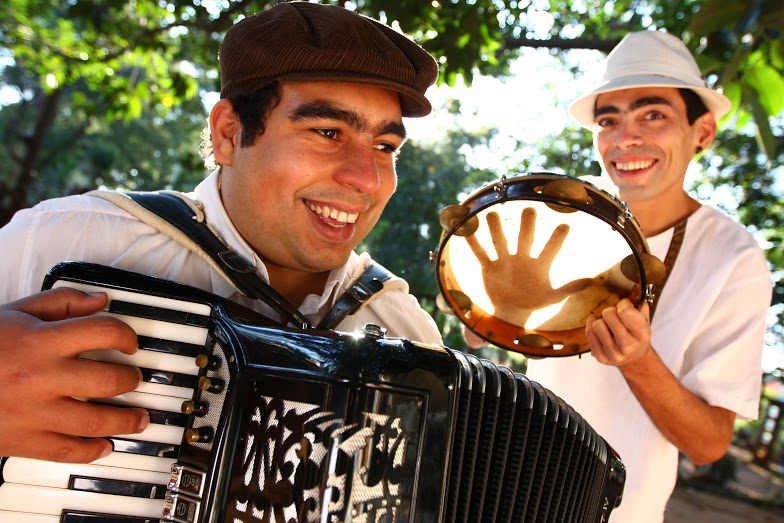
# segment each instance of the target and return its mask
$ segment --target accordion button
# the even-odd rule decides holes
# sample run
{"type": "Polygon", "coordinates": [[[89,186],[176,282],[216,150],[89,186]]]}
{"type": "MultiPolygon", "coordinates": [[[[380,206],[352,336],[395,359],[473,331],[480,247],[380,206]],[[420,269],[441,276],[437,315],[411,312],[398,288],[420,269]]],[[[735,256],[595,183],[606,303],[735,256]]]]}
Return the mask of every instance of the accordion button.
{"type": "Polygon", "coordinates": [[[210,356],[206,354],[201,354],[196,357],[195,362],[197,367],[213,371],[217,371],[221,366],[221,359],[216,356],[210,356]]]}
{"type": "Polygon", "coordinates": [[[194,415],[198,417],[202,417],[206,415],[208,411],[208,403],[204,401],[183,401],[181,408],[181,413],[188,415],[194,415]]]}
{"type": "Polygon", "coordinates": [[[226,383],[222,380],[217,378],[211,378],[204,376],[200,378],[199,377],[198,386],[200,390],[215,393],[219,393],[223,391],[226,383]]]}
{"type": "Polygon", "coordinates": [[[186,430],[186,438],[188,442],[193,443],[206,443],[212,441],[214,436],[214,432],[212,428],[208,427],[202,427],[198,428],[192,428],[186,430]]]}

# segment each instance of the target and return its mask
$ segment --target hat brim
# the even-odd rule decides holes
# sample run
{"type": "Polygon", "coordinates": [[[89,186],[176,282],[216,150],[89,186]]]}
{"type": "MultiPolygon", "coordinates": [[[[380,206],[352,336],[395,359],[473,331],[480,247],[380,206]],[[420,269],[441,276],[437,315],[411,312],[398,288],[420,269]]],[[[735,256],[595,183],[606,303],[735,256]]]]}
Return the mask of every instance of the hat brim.
{"type": "Polygon", "coordinates": [[[731,109],[732,103],[726,96],[712,89],[705,87],[697,87],[691,84],[669,77],[650,75],[635,75],[617,78],[599,85],[592,91],[574,100],[567,108],[569,115],[582,127],[592,130],[595,126],[594,114],[596,99],[599,94],[633,88],[658,87],[686,88],[693,91],[699,96],[710,112],[714,114],[717,121],[731,109]]]}

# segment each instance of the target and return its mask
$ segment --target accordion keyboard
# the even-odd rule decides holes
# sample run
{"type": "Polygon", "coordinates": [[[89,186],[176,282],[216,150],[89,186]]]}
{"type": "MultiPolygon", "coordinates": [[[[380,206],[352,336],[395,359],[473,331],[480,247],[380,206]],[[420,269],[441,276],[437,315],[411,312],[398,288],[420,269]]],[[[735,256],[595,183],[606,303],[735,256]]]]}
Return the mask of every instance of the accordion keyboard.
{"type": "Polygon", "coordinates": [[[114,449],[109,456],[85,465],[65,464],[13,457],[6,459],[2,469],[3,482],[0,486],[0,520],[6,523],[82,523],[115,521],[125,523],[146,523],[160,518],[164,508],[167,486],[188,419],[181,411],[183,403],[193,398],[198,383],[196,357],[204,352],[210,309],[208,305],[71,282],[59,281],[54,286],[66,285],[88,292],[101,291],[109,293],[110,302],[103,313],[127,322],[139,336],[139,350],[132,356],[115,350],[93,351],[81,354],[85,358],[141,367],[144,379],[136,391],[103,401],[115,405],[149,408],[151,423],[141,434],[117,435],[111,438],[114,449]]]}

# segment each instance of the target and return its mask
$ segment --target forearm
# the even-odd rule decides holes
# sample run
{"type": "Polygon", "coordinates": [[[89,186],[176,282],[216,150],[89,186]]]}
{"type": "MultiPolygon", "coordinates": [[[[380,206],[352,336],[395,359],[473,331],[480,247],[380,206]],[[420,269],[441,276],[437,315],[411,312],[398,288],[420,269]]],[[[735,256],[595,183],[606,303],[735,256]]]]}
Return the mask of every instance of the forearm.
{"type": "Polygon", "coordinates": [[[721,458],[725,453],[731,441],[734,425],[735,413],[724,408],[712,406],[685,388],[664,364],[654,349],[650,347],[641,358],[619,368],[631,390],[659,431],[684,454],[697,464],[711,463],[721,458]]]}

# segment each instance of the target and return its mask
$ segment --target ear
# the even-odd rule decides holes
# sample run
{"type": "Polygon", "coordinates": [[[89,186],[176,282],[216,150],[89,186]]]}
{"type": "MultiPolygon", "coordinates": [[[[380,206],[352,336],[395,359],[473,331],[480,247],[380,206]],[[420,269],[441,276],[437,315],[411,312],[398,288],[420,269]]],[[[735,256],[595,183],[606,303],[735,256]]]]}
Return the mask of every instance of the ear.
{"type": "Polygon", "coordinates": [[[209,121],[213,153],[216,163],[223,166],[232,166],[234,153],[239,144],[241,129],[241,124],[237,115],[234,111],[230,101],[226,99],[221,99],[215,105],[211,111],[209,121]]]}
{"type": "Polygon", "coordinates": [[[709,111],[698,118],[694,123],[696,134],[695,136],[697,141],[695,145],[695,150],[701,149],[702,150],[706,150],[714,139],[717,131],[717,126],[715,118],[712,112],[709,111]]]}

